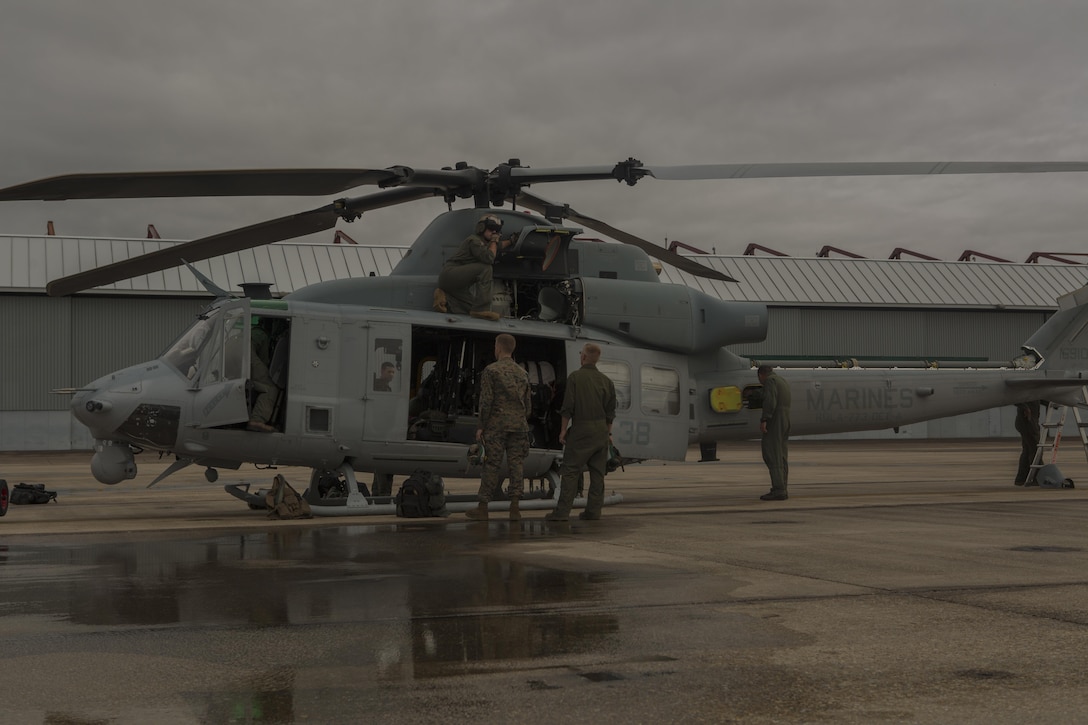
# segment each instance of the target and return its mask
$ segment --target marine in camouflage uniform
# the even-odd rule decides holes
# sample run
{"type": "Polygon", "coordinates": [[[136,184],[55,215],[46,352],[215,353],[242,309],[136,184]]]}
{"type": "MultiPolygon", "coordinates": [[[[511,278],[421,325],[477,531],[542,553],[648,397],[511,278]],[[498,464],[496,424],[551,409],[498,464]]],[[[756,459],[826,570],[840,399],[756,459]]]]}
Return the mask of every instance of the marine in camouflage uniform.
{"type": "MultiPolygon", "coordinates": [[[[501,240],[502,219],[492,214],[486,214],[479,219],[476,225],[476,233],[466,238],[454,256],[447,260],[438,278],[438,287],[444,294],[446,311],[498,320],[498,315],[490,310],[492,300],[493,266],[498,252],[510,244],[510,240],[501,240]]],[[[436,310],[440,296],[436,294],[436,310]]]]}
{"type": "Polygon", "coordinates": [[[616,395],[614,383],[596,368],[601,352],[600,346],[587,342],[580,354],[581,367],[568,376],[561,412],[560,442],[565,444],[560,474],[561,482],[559,499],[554,511],[544,518],[551,521],[567,521],[581,478],[583,468],[588,468],[590,480],[585,509],[579,517],[585,520],[599,520],[604,500],[604,480],[609,452],[610,432],[616,409],[616,395]]]}
{"type": "Polygon", "coordinates": [[[761,496],[761,500],[786,500],[788,496],[788,439],[790,428],[791,391],[788,382],[776,374],[770,366],[763,365],[758,368],[757,375],[763,387],[763,402],[760,426],[762,437],[761,448],[764,461],[768,468],[771,481],[771,491],[761,496]]]}
{"type": "Polygon", "coordinates": [[[488,515],[487,507],[502,481],[500,470],[505,452],[509,480],[510,520],[520,520],[519,502],[523,489],[523,464],[529,450],[529,427],[527,419],[531,410],[530,384],[527,372],[511,358],[516,344],[514,337],[504,333],[496,336],[495,347],[496,361],[488,365],[482,372],[480,386],[480,421],[476,436],[484,445],[486,457],[481,474],[477,509],[469,510],[466,515],[474,519],[486,519],[488,515]]]}

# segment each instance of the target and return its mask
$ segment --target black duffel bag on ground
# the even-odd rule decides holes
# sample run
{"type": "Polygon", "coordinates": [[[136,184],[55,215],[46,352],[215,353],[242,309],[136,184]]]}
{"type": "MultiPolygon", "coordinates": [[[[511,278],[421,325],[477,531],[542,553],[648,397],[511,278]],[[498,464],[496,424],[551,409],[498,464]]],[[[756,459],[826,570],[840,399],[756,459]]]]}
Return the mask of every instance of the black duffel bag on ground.
{"type": "Polygon", "coordinates": [[[10,504],[42,504],[57,500],[57,492],[47,491],[44,484],[38,484],[18,483],[10,490],[9,497],[10,504]]]}

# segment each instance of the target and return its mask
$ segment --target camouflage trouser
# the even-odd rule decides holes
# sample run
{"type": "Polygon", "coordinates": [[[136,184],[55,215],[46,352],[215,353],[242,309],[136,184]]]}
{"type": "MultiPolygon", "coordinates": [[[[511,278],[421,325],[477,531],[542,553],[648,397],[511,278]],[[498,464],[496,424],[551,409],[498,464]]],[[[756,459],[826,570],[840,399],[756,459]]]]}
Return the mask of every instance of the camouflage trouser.
{"type": "Polygon", "coordinates": [[[438,286],[446,293],[448,311],[457,314],[467,314],[473,311],[487,311],[491,309],[493,280],[493,270],[491,265],[478,262],[451,267],[443,270],[438,279],[438,286]]]}
{"type": "Polygon", "coordinates": [[[761,447],[763,459],[769,470],[772,492],[787,494],[788,482],[788,439],[780,434],[776,434],[775,430],[771,430],[762,437],[761,447]]]}
{"type": "Polygon", "coordinates": [[[503,462],[503,453],[505,452],[508,476],[510,481],[508,492],[510,498],[520,498],[523,490],[523,463],[529,451],[528,432],[484,431],[482,438],[487,457],[481,472],[481,481],[477,500],[484,503],[491,501],[494,494],[503,480],[500,470],[503,462]]]}
{"type": "Polygon", "coordinates": [[[607,436],[602,447],[588,445],[583,441],[572,445],[569,441],[565,447],[560,471],[561,479],[559,498],[554,513],[564,516],[569,514],[580,483],[583,468],[589,468],[589,486],[586,499],[585,512],[599,515],[604,501],[606,467],[609,453],[607,436]]]}

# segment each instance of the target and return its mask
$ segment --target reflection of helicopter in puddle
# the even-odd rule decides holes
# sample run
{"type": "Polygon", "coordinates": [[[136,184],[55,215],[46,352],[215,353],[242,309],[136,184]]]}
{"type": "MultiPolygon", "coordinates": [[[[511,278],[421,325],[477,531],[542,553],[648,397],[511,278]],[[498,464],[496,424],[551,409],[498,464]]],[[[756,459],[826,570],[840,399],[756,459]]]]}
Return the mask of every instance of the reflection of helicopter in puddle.
{"type": "MultiPolygon", "coordinates": [[[[439,539],[411,527],[385,528],[335,527],[300,528],[200,539],[147,535],[131,541],[77,547],[21,546],[19,563],[40,573],[37,577],[11,579],[4,601],[38,603],[34,613],[82,629],[108,628],[159,629],[181,624],[187,630],[223,629],[239,633],[294,629],[295,637],[326,648],[314,665],[315,673],[333,667],[355,667],[371,681],[402,681],[445,675],[469,662],[523,660],[568,653],[592,641],[609,638],[619,629],[618,616],[603,603],[615,596],[614,583],[604,572],[535,565],[525,557],[465,553],[479,543],[542,540],[550,535],[540,521],[513,530],[465,528],[439,539]]],[[[189,647],[187,636],[176,642],[189,647]]]]}
{"type": "MultiPolygon", "coordinates": [[[[188,196],[331,194],[368,183],[391,189],[184,244],[51,282],[49,294],[65,294],[181,264],[331,228],[370,210],[430,197],[473,198],[475,208],[446,212],[430,223],[389,277],[333,280],[303,288],[280,300],[232,299],[205,280],[220,296],[160,358],[110,374],[76,391],[72,410],[96,438],[92,469],[98,481],[111,484],[136,477],[134,450],[158,450],[178,457],[161,478],[189,464],[206,466],[209,480],[244,463],[305,466],[313,469],[308,498],[330,512],[390,513],[391,476],[422,470],[445,476],[478,475],[464,453],[476,430],[477,380],[499,331],[518,339],[517,357],[529,371],[534,390],[531,451],[524,468],[528,478],[541,481],[536,508],[550,507],[556,482],[560,388],[587,340],[605,348],[598,367],[615,381],[619,404],[612,437],[626,458],[682,460],[694,442],[758,438],[759,390],[750,362],[729,352],[726,345],[763,340],[768,320],[765,305],[722,301],[687,286],[660,283],[651,255],[694,275],[725,281],[732,278],[566,207],[554,206],[523,188],[535,183],[609,179],[634,184],[645,175],[665,180],[758,177],[1086,171],[1088,163],[849,164],[775,164],[648,167],[633,159],[609,167],[530,169],[513,160],[489,172],[462,164],[455,169],[289,170],[99,174],[58,177],[0,190],[0,200],[188,196]],[[431,310],[438,274],[483,212],[507,200],[540,213],[492,209],[518,241],[494,263],[496,322],[431,310]],[[249,431],[251,329],[260,329],[269,339],[269,371],[279,389],[269,432],[249,431]],[[607,244],[574,239],[580,229],[561,225],[565,218],[625,243],[607,244]],[[374,388],[382,367],[395,367],[387,390],[374,388]],[[373,493],[354,478],[362,470],[376,474],[373,493]]],[[[1088,357],[1088,340],[1081,337],[1088,308],[1078,296],[1033,335],[1012,368],[987,370],[823,369],[790,371],[793,435],[881,429],[1038,398],[1081,404],[1081,366],[1088,357]]]]}

